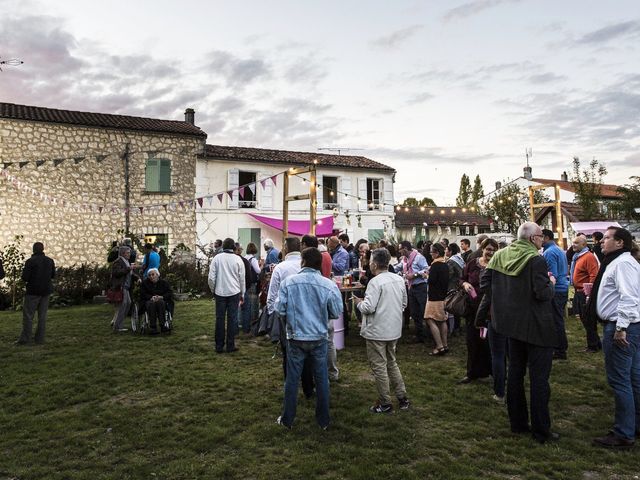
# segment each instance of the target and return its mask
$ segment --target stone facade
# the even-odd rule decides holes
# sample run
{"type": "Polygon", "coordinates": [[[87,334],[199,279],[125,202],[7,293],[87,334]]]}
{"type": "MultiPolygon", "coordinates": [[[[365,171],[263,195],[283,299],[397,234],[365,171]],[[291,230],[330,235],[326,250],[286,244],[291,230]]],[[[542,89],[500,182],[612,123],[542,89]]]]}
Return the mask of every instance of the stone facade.
{"type": "Polygon", "coordinates": [[[147,209],[151,206],[193,201],[195,194],[196,155],[204,149],[205,138],[196,136],[94,127],[0,118],[0,163],[11,163],[5,170],[23,184],[22,190],[0,176],[0,249],[16,235],[23,235],[25,251],[29,253],[32,242],[42,241],[49,256],[62,266],[84,263],[104,264],[111,241],[116,240],[118,230],[125,229],[125,185],[123,153],[129,144],[130,198],[130,231],[137,235],[159,233],[168,235],[169,252],[181,242],[194,251],[196,240],[195,208],[187,206],[147,209]],[[171,193],[148,193],[145,188],[145,166],[149,157],[171,160],[171,193]],[[57,203],[47,202],[33,192],[56,199],[57,203]],[[65,159],[55,167],[53,159],[65,159]],[[38,167],[35,160],[47,160],[38,167]],[[28,162],[21,168],[16,162],[28,162]],[[60,205],[63,199],[68,206],[60,205]]]}

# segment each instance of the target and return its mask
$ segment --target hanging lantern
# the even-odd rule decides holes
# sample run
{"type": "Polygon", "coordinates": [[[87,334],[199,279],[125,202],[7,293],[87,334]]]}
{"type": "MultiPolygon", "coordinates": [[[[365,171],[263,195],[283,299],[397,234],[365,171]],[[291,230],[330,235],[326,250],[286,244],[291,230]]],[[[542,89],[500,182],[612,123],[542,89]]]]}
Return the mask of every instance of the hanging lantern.
{"type": "Polygon", "coordinates": [[[451,227],[449,226],[447,226],[446,229],[447,236],[450,236],[452,232],[451,227]]]}
{"type": "Polygon", "coordinates": [[[496,231],[495,230],[495,223],[492,221],[489,222],[490,230],[492,232],[496,231]]]}

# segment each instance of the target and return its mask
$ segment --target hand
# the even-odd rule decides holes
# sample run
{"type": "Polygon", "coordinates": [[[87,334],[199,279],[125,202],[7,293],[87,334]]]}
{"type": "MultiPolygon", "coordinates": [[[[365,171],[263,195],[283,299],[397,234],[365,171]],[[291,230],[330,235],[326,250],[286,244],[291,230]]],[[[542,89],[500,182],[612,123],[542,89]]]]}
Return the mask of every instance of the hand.
{"type": "Polygon", "coordinates": [[[239,306],[242,306],[244,302],[244,299],[241,297],[239,301],[239,306]]]}
{"type": "Polygon", "coordinates": [[[624,331],[616,331],[613,338],[615,343],[620,347],[621,347],[625,348],[629,346],[629,342],[626,339],[626,332],[624,331]]]}
{"type": "Polygon", "coordinates": [[[354,295],[353,294],[351,298],[356,305],[357,305],[363,301],[363,299],[354,295]]]}
{"type": "Polygon", "coordinates": [[[550,275],[549,278],[552,284],[555,285],[556,283],[556,278],[552,275],[550,275]]]}
{"type": "Polygon", "coordinates": [[[466,292],[469,292],[473,287],[470,283],[466,282],[464,282],[462,286],[466,292]]]}

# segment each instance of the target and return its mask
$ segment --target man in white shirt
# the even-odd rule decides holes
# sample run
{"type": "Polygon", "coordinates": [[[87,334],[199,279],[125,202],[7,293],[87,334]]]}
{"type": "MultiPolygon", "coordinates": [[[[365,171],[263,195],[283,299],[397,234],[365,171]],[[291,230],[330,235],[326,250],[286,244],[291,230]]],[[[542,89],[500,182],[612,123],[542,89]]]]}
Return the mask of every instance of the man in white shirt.
{"type": "Polygon", "coordinates": [[[223,353],[226,339],[226,352],[230,353],[239,350],[235,345],[235,333],[239,308],[243,302],[246,287],[245,280],[245,267],[241,258],[234,253],[235,241],[227,237],[222,244],[222,253],[217,254],[211,262],[208,279],[209,286],[214,295],[216,307],[215,348],[217,353],[223,353]],[[226,335],[225,332],[225,316],[226,318],[226,335]]]}
{"type": "Polygon", "coordinates": [[[586,314],[595,315],[604,323],[602,344],[605,356],[605,366],[608,383],[614,391],[615,403],[615,415],[613,427],[607,435],[593,439],[594,445],[612,448],[629,448],[634,445],[635,437],[640,435],[640,266],[630,253],[632,246],[632,237],[629,231],[619,227],[609,227],[601,241],[604,258],[594,283],[586,314]]]}
{"type": "Polygon", "coordinates": [[[393,409],[390,392],[390,383],[399,402],[399,408],[405,410],[409,408],[410,403],[407,397],[404,381],[396,362],[396,348],[397,340],[401,337],[403,321],[403,311],[407,304],[407,293],[403,279],[399,276],[388,271],[388,266],[390,259],[390,253],[384,248],[378,248],[371,253],[370,268],[374,278],[368,283],[364,299],[353,297],[356,306],[363,314],[361,330],[361,334],[366,340],[367,356],[374,375],[379,396],[378,403],[369,408],[372,413],[391,413],[393,409]]]}

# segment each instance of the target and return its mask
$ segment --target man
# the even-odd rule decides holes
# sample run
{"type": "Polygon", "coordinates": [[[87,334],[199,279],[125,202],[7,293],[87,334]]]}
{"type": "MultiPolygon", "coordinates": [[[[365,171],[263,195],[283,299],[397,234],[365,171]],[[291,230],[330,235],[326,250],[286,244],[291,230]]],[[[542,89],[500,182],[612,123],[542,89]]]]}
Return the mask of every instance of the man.
{"type": "Polygon", "coordinates": [[[594,243],[592,251],[596,256],[597,257],[599,262],[601,263],[604,259],[604,255],[602,251],[601,242],[603,237],[603,233],[597,231],[592,234],[593,242],[594,243]]]}
{"type": "Polygon", "coordinates": [[[538,252],[542,246],[543,236],[541,228],[533,222],[525,222],[518,228],[517,239],[507,247],[495,253],[487,268],[487,280],[491,293],[492,323],[495,331],[509,338],[509,365],[507,383],[507,402],[511,431],[515,433],[531,432],[534,439],[541,443],[559,438],[557,434],[551,432],[548,406],[550,395],[549,376],[551,371],[554,348],[557,344],[557,332],[554,324],[551,305],[554,294],[554,278],[548,276],[548,268],[545,260],[538,252]],[[531,427],[528,420],[527,403],[524,386],[524,377],[529,367],[531,414],[531,427]]]}
{"type": "Polygon", "coordinates": [[[230,353],[239,350],[235,345],[235,334],[237,323],[239,307],[243,304],[246,287],[245,278],[245,268],[242,259],[234,253],[235,241],[227,237],[222,244],[223,251],[214,257],[211,263],[208,279],[209,287],[214,295],[216,307],[215,342],[216,353],[223,353],[226,344],[226,352],[230,353]],[[225,330],[225,316],[226,318],[226,333],[225,330]]]}
{"type": "Polygon", "coordinates": [[[410,316],[414,320],[416,327],[416,337],[418,342],[424,342],[426,338],[426,334],[423,320],[427,298],[427,283],[424,277],[428,271],[428,266],[425,257],[416,250],[412,248],[411,242],[405,240],[400,243],[399,252],[403,258],[402,262],[398,263],[395,268],[396,272],[402,272],[405,280],[408,286],[408,300],[410,316]]]}
{"type": "Polygon", "coordinates": [[[131,252],[129,258],[129,263],[134,264],[135,264],[137,256],[137,253],[133,245],[132,240],[131,238],[127,237],[125,237],[122,242],[122,245],[127,247],[129,248],[131,252]]]}
{"type": "Polygon", "coordinates": [[[467,263],[469,257],[472,253],[471,247],[470,240],[465,238],[460,241],[460,246],[462,251],[461,255],[465,263],[467,263]]]}
{"type": "Polygon", "coordinates": [[[481,257],[482,255],[482,250],[480,246],[488,237],[489,239],[488,235],[482,234],[477,236],[476,245],[476,250],[473,251],[467,258],[466,263],[468,263],[477,258],[481,257]]]}
{"type": "Polygon", "coordinates": [[[376,381],[379,398],[378,402],[369,408],[372,413],[391,413],[393,409],[390,392],[390,384],[398,401],[400,409],[405,410],[409,408],[410,403],[407,397],[404,381],[396,362],[396,344],[402,333],[403,319],[403,311],[407,304],[407,296],[406,289],[401,277],[388,271],[390,255],[387,249],[380,248],[373,251],[371,255],[370,267],[373,277],[367,286],[364,300],[353,295],[354,302],[363,315],[361,330],[361,336],[366,339],[367,356],[376,381]]]}
{"type": "Polygon", "coordinates": [[[342,308],[342,301],[340,293],[335,283],[321,275],[322,256],[316,248],[307,248],[302,253],[302,268],[300,272],[285,279],[280,286],[276,307],[280,316],[286,318],[287,358],[287,373],[285,383],[284,405],[282,415],[277,419],[277,423],[291,429],[296,415],[298,386],[305,359],[310,358],[316,389],[316,420],[322,429],[327,429],[330,422],[329,409],[329,385],[327,369],[327,343],[329,318],[337,318],[342,308]]]}
{"type": "Polygon", "coordinates": [[[560,360],[566,360],[568,344],[565,327],[564,315],[568,297],[569,280],[568,279],[566,258],[565,254],[554,241],[554,233],[548,229],[542,230],[543,236],[543,256],[547,262],[548,270],[555,279],[555,291],[553,299],[551,303],[552,307],[552,312],[556,330],[558,335],[558,345],[552,358],[560,360]]]}
{"type": "Polygon", "coordinates": [[[329,238],[327,246],[332,258],[332,271],[335,276],[343,276],[349,268],[349,256],[347,251],[342,246],[338,238],[334,236],[329,238]]]}
{"type": "Polygon", "coordinates": [[[211,244],[210,252],[211,250],[211,258],[213,259],[217,254],[222,253],[222,243],[223,243],[221,239],[217,239],[211,244]]]}
{"type": "Polygon", "coordinates": [[[234,245],[234,253],[242,260],[245,270],[245,291],[242,304],[238,318],[235,333],[238,334],[240,330],[240,325],[242,324],[243,333],[250,333],[250,318],[249,311],[251,307],[248,296],[253,282],[257,281],[257,277],[248,259],[243,256],[243,246],[237,242],[234,245]]]}
{"type": "Polygon", "coordinates": [[[440,242],[440,243],[445,249],[448,248],[449,244],[449,240],[447,238],[443,238],[440,242]]]}
{"type": "Polygon", "coordinates": [[[271,265],[275,265],[279,263],[279,257],[280,251],[275,248],[272,239],[265,239],[263,246],[265,251],[267,252],[264,266],[267,267],[271,265]]]}
{"type": "Polygon", "coordinates": [[[332,261],[331,256],[327,249],[326,245],[319,242],[317,248],[321,252],[322,258],[322,264],[321,271],[322,275],[326,278],[331,278],[332,272],[332,261]]]}
{"type": "MultiPolygon", "coordinates": [[[[567,264],[570,266],[572,262],[573,257],[575,253],[571,245],[569,247],[566,251],[567,264]]],[[[585,245],[587,241],[585,234],[581,233],[577,233],[577,237],[581,237],[585,239],[585,245]]]]}
{"type": "Polygon", "coordinates": [[[119,247],[117,259],[111,264],[110,288],[114,291],[122,290],[122,300],[115,304],[116,308],[112,322],[113,330],[115,333],[120,332],[126,332],[128,329],[123,326],[125,318],[129,313],[131,306],[131,291],[135,282],[139,282],[139,278],[134,272],[134,267],[130,262],[131,248],[125,245],[119,247]]]}
{"type": "Polygon", "coordinates": [[[584,291],[584,283],[593,284],[597,276],[599,268],[599,263],[597,257],[588,249],[586,236],[578,236],[573,240],[572,247],[574,253],[570,267],[570,281],[574,288],[573,311],[580,318],[586,333],[587,346],[584,351],[587,353],[596,353],[603,347],[597,329],[597,318],[586,315],[586,295],[584,291]]]}
{"type": "Polygon", "coordinates": [[[338,238],[341,245],[348,253],[349,262],[348,266],[348,270],[357,269],[359,265],[359,259],[358,254],[353,246],[350,242],[349,236],[345,233],[338,235],[338,238]]]}
{"type": "Polygon", "coordinates": [[[145,249],[145,253],[142,264],[143,270],[143,279],[147,279],[148,271],[153,268],[156,269],[160,269],[160,256],[153,248],[153,244],[147,242],[144,247],[145,249]]]}
{"type": "Polygon", "coordinates": [[[26,292],[23,307],[23,328],[17,344],[28,344],[31,340],[32,322],[37,309],[38,315],[38,323],[34,339],[36,344],[43,344],[45,340],[45,332],[49,298],[53,290],[52,280],[55,276],[55,264],[53,260],[44,254],[44,244],[36,241],[32,246],[33,254],[26,262],[22,274],[22,279],[26,285],[26,292]]]}
{"type": "Polygon", "coordinates": [[[605,357],[605,366],[608,382],[614,392],[615,402],[615,415],[613,428],[606,436],[595,438],[593,442],[597,445],[612,448],[629,448],[634,445],[635,437],[640,436],[640,266],[630,253],[632,246],[632,236],[628,230],[618,227],[608,227],[601,242],[604,259],[593,287],[588,307],[589,313],[604,322],[603,337],[603,346],[605,357]]]}

